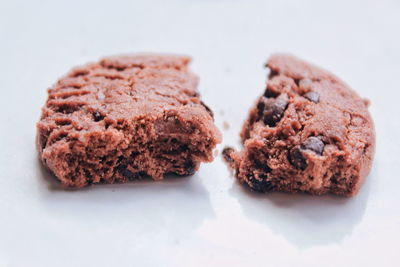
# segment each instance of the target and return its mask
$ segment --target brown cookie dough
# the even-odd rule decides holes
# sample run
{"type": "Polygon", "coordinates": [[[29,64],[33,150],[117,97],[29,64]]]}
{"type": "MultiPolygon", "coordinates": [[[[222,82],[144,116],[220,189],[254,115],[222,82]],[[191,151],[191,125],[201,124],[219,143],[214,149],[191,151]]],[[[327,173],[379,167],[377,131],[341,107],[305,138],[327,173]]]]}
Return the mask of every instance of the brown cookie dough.
{"type": "Polygon", "coordinates": [[[375,140],[373,123],[367,109],[368,102],[362,99],[344,83],[332,74],[292,56],[281,54],[275,54],[268,60],[267,67],[271,70],[265,91],[251,110],[248,118],[243,127],[241,135],[244,148],[241,152],[236,152],[231,148],[226,148],[223,153],[226,160],[234,170],[239,181],[246,183],[254,190],[263,192],[270,191],[305,192],[316,194],[334,193],[339,195],[352,196],[356,194],[370,170],[375,148],[375,140]]]}
{"type": "Polygon", "coordinates": [[[162,179],[165,174],[191,175],[198,169],[201,162],[209,162],[213,160],[212,150],[221,139],[220,133],[214,124],[212,111],[201,101],[197,88],[198,78],[188,70],[189,58],[184,56],[162,55],[140,55],[109,57],[98,62],[74,69],[48,90],[48,99],[42,110],[42,114],[37,126],[37,143],[42,161],[57,177],[66,186],[81,187],[94,183],[107,183],[122,182],[148,175],[157,180],[162,179]]]}

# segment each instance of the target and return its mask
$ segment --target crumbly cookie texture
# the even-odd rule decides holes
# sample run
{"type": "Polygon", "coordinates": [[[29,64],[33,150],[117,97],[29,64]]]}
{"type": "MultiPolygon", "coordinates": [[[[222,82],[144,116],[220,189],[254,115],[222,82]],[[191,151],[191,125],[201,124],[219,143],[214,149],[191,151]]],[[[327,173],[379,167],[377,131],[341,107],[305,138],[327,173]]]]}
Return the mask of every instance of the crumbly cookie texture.
{"type": "Polygon", "coordinates": [[[221,140],[221,136],[213,121],[213,113],[200,99],[197,89],[198,78],[188,70],[189,58],[185,56],[138,54],[139,55],[109,57],[98,62],[74,69],[48,90],[48,98],[42,112],[40,120],[37,124],[37,143],[41,160],[65,186],[80,187],[95,183],[105,183],[124,182],[144,176],[149,176],[156,180],[162,179],[165,174],[191,175],[198,169],[201,162],[209,162],[213,160],[212,150],[221,140]]]}
{"type": "Polygon", "coordinates": [[[243,151],[237,152],[231,148],[225,148],[223,152],[224,158],[234,170],[238,180],[249,185],[253,190],[264,192],[271,191],[306,192],[318,195],[328,193],[347,196],[352,196],[357,193],[364,179],[368,174],[370,170],[375,148],[375,140],[373,122],[367,110],[368,101],[362,99],[342,81],[330,73],[290,55],[282,54],[275,54],[266,62],[270,72],[265,91],[250,111],[248,118],[245,122],[241,134],[243,145],[243,151]]]}

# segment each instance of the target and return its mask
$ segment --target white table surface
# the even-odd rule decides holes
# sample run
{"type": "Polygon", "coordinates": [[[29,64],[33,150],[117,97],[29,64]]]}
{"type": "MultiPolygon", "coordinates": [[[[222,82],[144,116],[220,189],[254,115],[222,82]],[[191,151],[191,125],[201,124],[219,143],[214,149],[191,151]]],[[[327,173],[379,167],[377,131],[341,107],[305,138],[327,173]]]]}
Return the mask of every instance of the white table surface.
{"type": "Polygon", "coordinates": [[[400,266],[400,118],[400,1],[213,1],[209,0],[173,1],[4,1],[0,1],[0,249],[0,266],[295,266],[400,266]],[[144,51],[183,53],[194,57],[192,68],[201,77],[200,88],[204,101],[215,111],[216,123],[223,133],[224,143],[217,148],[220,152],[224,144],[238,145],[238,133],[249,108],[263,89],[266,73],[263,64],[270,54],[277,51],[290,52],[332,71],[372,102],[370,110],[375,121],[377,136],[377,150],[371,174],[357,196],[349,199],[330,196],[318,197],[274,193],[267,195],[251,193],[233,179],[219,155],[213,163],[203,165],[195,176],[182,179],[169,179],[162,182],[138,182],[122,185],[101,185],[78,191],[59,190],[54,184],[54,179],[39,165],[34,143],[35,125],[46,97],[46,89],[73,66],[96,60],[106,55],[144,51]],[[230,125],[229,129],[222,128],[225,121],[230,125]]]}

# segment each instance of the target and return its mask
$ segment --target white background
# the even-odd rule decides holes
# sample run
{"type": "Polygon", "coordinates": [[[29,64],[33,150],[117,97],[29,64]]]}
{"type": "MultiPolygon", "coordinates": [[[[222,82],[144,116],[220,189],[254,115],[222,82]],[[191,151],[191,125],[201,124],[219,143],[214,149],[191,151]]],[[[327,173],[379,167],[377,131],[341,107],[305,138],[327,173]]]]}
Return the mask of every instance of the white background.
{"type": "Polygon", "coordinates": [[[399,117],[400,77],[400,1],[213,1],[209,0],[171,1],[3,1],[0,6],[0,266],[295,266],[399,266],[400,228],[400,121],[399,117]],[[201,77],[200,90],[206,103],[214,110],[217,124],[224,136],[224,144],[238,145],[238,133],[249,108],[264,88],[266,73],[263,65],[269,55],[275,51],[290,52],[332,71],[353,87],[360,95],[371,100],[370,110],[375,121],[377,136],[377,151],[371,174],[357,196],[351,199],[330,196],[318,197],[282,194],[261,195],[250,192],[234,180],[219,156],[210,164],[202,165],[201,170],[193,177],[155,182],[143,181],[123,185],[97,186],[78,191],[60,190],[38,161],[34,143],[35,125],[46,97],[46,89],[73,66],[97,60],[102,56],[143,51],[183,53],[194,57],[192,68],[201,77]],[[229,130],[222,127],[224,122],[230,123],[229,130]]]}

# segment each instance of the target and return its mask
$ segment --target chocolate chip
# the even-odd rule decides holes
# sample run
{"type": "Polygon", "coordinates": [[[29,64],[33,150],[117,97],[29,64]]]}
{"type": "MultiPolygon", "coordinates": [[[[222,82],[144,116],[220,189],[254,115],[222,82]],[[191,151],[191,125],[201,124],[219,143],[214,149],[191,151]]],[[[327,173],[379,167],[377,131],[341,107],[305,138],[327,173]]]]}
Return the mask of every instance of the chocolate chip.
{"type": "Polygon", "coordinates": [[[185,172],[186,173],[184,174],[189,176],[194,174],[195,172],[195,166],[193,162],[194,161],[188,160],[184,163],[185,172]]]}
{"type": "Polygon", "coordinates": [[[313,91],[309,91],[311,92],[308,92],[302,96],[304,97],[311,101],[315,103],[318,103],[319,101],[319,93],[313,91]]]}
{"type": "Polygon", "coordinates": [[[338,180],[336,176],[334,176],[330,179],[331,181],[331,183],[336,185],[339,184],[338,180]]]}
{"type": "Polygon", "coordinates": [[[262,97],[262,98],[258,104],[257,107],[260,118],[265,124],[271,126],[269,127],[274,127],[281,119],[283,116],[285,110],[286,110],[288,103],[287,99],[283,97],[280,97],[276,99],[274,99],[262,97]]]}
{"type": "Polygon", "coordinates": [[[265,99],[263,98],[261,98],[257,104],[258,115],[261,117],[262,117],[264,111],[265,105],[265,99]]]}
{"type": "Polygon", "coordinates": [[[131,159],[136,157],[141,154],[139,153],[141,152],[134,151],[132,151],[129,157],[130,157],[131,159]]]}
{"type": "Polygon", "coordinates": [[[75,70],[77,71],[73,72],[71,76],[73,77],[77,77],[84,76],[90,73],[88,72],[90,71],[84,70],[75,70]]]}
{"type": "Polygon", "coordinates": [[[133,180],[138,178],[140,176],[136,173],[134,173],[129,170],[126,165],[120,165],[116,167],[116,170],[123,176],[130,180],[133,180]]]}
{"type": "Polygon", "coordinates": [[[213,119],[214,118],[214,114],[212,110],[202,101],[200,102],[201,104],[206,110],[210,115],[213,119]]]}
{"type": "Polygon", "coordinates": [[[272,171],[272,170],[267,164],[259,162],[258,160],[252,160],[254,163],[255,168],[256,168],[260,170],[265,173],[268,173],[272,171]]]}
{"type": "Polygon", "coordinates": [[[264,179],[263,180],[259,180],[253,177],[250,177],[249,180],[249,185],[252,190],[259,192],[267,192],[272,190],[273,188],[273,186],[271,182],[264,179]]]}
{"type": "Polygon", "coordinates": [[[275,98],[279,96],[281,94],[278,92],[276,92],[267,87],[264,93],[264,97],[269,98],[275,98]]]}
{"type": "Polygon", "coordinates": [[[289,160],[292,165],[296,168],[298,169],[305,170],[307,167],[307,163],[306,159],[303,154],[303,152],[300,147],[301,146],[296,146],[290,150],[289,156],[289,160]]]}
{"type": "Polygon", "coordinates": [[[97,111],[93,113],[93,118],[96,122],[100,121],[104,119],[104,116],[99,112],[97,111]]]}
{"type": "Polygon", "coordinates": [[[305,150],[310,150],[319,155],[322,155],[324,148],[324,144],[318,137],[312,136],[313,137],[309,137],[301,146],[302,149],[305,150]]]}
{"type": "Polygon", "coordinates": [[[312,136],[307,139],[303,144],[295,146],[295,147],[290,150],[289,155],[289,160],[292,165],[296,168],[298,169],[305,170],[308,166],[306,158],[304,154],[305,150],[309,150],[313,152],[318,155],[322,155],[324,148],[324,143],[317,137],[312,136]]]}
{"type": "MultiPolygon", "coordinates": [[[[279,75],[279,72],[275,70],[272,70],[271,68],[269,75],[268,74],[268,79],[272,79],[274,77],[279,75]]],[[[267,67],[269,67],[268,64],[267,67]]]]}

